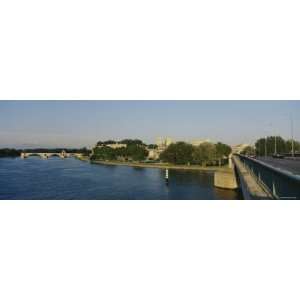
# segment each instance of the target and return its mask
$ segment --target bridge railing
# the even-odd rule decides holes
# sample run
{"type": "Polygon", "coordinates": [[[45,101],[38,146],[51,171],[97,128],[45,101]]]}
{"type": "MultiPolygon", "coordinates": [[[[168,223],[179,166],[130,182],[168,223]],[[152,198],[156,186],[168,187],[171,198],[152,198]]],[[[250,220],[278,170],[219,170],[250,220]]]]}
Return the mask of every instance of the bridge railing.
{"type": "Polygon", "coordinates": [[[265,163],[255,159],[242,155],[236,154],[240,159],[244,165],[250,172],[254,176],[258,183],[270,193],[276,199],[300,199],[300,176],[275,168],[265,163]]]}

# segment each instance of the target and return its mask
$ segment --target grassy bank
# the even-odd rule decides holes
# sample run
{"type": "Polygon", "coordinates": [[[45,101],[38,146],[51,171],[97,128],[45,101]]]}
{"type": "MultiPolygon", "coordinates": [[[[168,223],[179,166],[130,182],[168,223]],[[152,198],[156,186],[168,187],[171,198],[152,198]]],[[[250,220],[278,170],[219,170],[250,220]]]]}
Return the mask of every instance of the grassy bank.
{"type": "Polygon", "coordinates": [[[226,166],[219,167],[217,166],[211,166],[205,167],[197,165],[189,165],[191,166],[185,165],[175,165],[164,163],[142,163],[113,161],[109,161],[91,160],[91,163],[107,165],[129,166],[134,167],[150,168],[154,168],[167,169],[165,168],[171,169],[192,170],[212,171],[225,170],[229,168],[226,166]]]}
{"type": "Polygon", "coordinates": [[[90,161],[90,158],[87,156],[75,156],[75,158],[80,160],[83,161],[90,161]]]}

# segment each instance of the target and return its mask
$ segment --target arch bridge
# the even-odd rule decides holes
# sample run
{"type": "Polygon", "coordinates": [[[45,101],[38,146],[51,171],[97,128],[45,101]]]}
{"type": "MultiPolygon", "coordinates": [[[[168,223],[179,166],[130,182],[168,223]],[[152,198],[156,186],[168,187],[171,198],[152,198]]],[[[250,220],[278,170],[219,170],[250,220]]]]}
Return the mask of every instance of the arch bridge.
{"type": "Polygon", "coordinates": [[[63,159],[65,158],[74,157],[80,157],[83,155],[79,153],[68,153],[65,151],[63,151],[58,153],[59,152],[54,153],[50,152],[22,152],[20,155],[21,158],[23,159],[27,158],[31,156],[39,156],[44,159],[47,159],[53,156],[57,156],[63,159]]]}

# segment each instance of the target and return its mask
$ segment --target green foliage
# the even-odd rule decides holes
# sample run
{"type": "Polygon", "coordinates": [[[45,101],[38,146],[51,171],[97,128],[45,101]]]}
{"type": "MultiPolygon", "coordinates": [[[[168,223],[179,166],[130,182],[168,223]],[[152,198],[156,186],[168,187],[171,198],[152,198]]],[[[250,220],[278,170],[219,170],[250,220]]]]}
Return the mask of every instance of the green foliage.
{"type": "Polygon", "coordinates": [[[115,160],[117,157],[116,152],[111,148],[107,146],[102,146],[104,147],[98,148],[96,147],[93,152],[91,159],[108,160],[115,160]]]}
{"type": "Polygon", "coordinates": [[[77,150],[77,149],[74,150],[76,151],[71,153],[80,153],[86,156],[89,156],[91,154],[91,150],[90,150],[85,147],[82,148],[77,150]]]}
{"type": "Polygon", "coordinates": [[[129,145],[136,145],[145,146],[145,145],[141,140],[137,139],[125,139],[123,140],[122,140],[118,143],[129,145]]]}
{"type": "MultiPolygon", "coordinates": [[[[218,162],[220,166],[231,152],[231,147],[220,142],[216,144],[210,143],[204,143],[196,147],[188,143],[182,142],[178,142],[170,145],[160,154],[160,161],[181,165],[188,164],[216,165],[218,162]]],[[[146,146],[141,140],[135,139],[125,139],[118,142],[118,143],[128,145],[124,147],[113,149],[107,146],[108,141],[104,142],[97,142],[98,147],[95,147],[93,153],[92,160],[123,160],[144,161],[148,155],[148,151],[146,150],[146,146]]],[[[153,144],[148,145],[148,149],[157,149],[157,145],[153,144]]],[[[109,141],[110,144],[113,141],[109,141]]]]}
{"type": "Polygon", "coordinates": [[[93,160],[127,160],[140,161],[145,160],[148,155],[148,152],[142,144],[138,142],[139,143],[131,143],[126,146],[128,147],[124,147],[113,149],[107,146],[98,147],[94,148],[93,154],[91,158],[93,160]]]}
{"type": "Polygon", "coordinates": [[[232,151],[231,147],[225,144],[218,142],[216,145],[216,153],[217,159],[220,159],[227,158],[232,151]]]}
{"type": "Polygon", "coordinates": [[[255,155],[255,148],[251,146],[247,146],[241,153],[241,154],[248,155],[255,155]]]}
{"type": "Polygon", "coordinates": [[[255,142],[256,155],[257,154],[259,156],[267,155],[269,153],[265,151],[268,151],[268,149],[266,145],[266,140],[265,138],[261,138],[259,139],[255,142]]]}
{"type": "Polygon", "coordinates": [[[177,143],[169,145],[167,149],[160,154],[160,159],[163,161],[175,164],[185,164],[192,163],[193,159],[192,155],[193,151],[193,146],[184,142],[177,142],[177,143]]]}
{"type": "Polygon", "coordinates": [[[21,152],[20,150],[13,149],[7,148],[3,148],[5,149],[0,149],[0,157],[15,157],[20,156],[21,152]]]}
{"type": "Polygon", "coordinates": [[[231,147],[225,144],[219,143],[215,144],[211,143],[203,143],[198,146],[193,146],[189,144],[182,142],[177,142],[179,143],[172,144],[163,152],[161,153],[160,158],[162,161],[175,164],[200,164],[205,166],[208,165],[215,165],[217,162],[221,165],[231,152],[231,147]]]}
{"type": "MultiPolygon", "coordinates": [[[[292,140],[287,140],[286,143],[286,149],[288,153],[292,153],[292,140]]],[[[295,141],[294,139],[293,143],[294,141],[294,150],[295,154],[296,152],[300,153],[300,143],[299,141],[295,141]]]]}
{"type": "Polygon", "coordinates": [[[106,140],[108,141],[104,141],[103,144],[105,145],[112,144],[116,144],[117,142],[113,140],[106,140]]]}
{"type": "Polygon", "coordinates": [[[107,140],[105,141],[98,141],[96,145],[99,146],[104,146],[110,144],[116,144],[117,142],[113,140],[107,140]]]}
{"type": "MultiPolygon", "coordinates": [[[[256,141],[255,146],[256,151],[257,155],[262,156],[266,155],[269,156],[273,155],[275,152],[275,136],[269,136],[266,138],[261,138],[256,141]]],[[[291,151],[291,145],[285,141],[282,137],[278,136],[276,136],[276,150],[277,154],[281,154],[290,153],[291,151]]]]}
{"type": "Polygon", "coordinates": [[[148,147],[150,149],[156,149],[159,147],[155,144],[149,144],[148,147]]]}
{"type": "Polygon", "coordinates": [[[194,147],[193,154],[193,161],[195,164],[199,164],[206,165],[214,161],[216,161],[217,157],[217,152],[216,145],[215,145],[211,143],[203,143],[196,147],[194,147]]]}
{"type": "Polygon", "coordinates": [[[143,147],[142,147],[138,144],[131,144],[126,147],[127,154],[132,160],[136,161],[140,161],[145,160],[148,155],[148,151],[143,147]]]}
{"type": "Polygon", "coordinates": [[[67,152],[68,153],[79,153],[88,156],[91,152],[91,150],[90,150],[85,147],[81,148],[44,148],[26,149],[21,150],[24,152],[37,153],[60,153],[63,151],[67,152]]]}

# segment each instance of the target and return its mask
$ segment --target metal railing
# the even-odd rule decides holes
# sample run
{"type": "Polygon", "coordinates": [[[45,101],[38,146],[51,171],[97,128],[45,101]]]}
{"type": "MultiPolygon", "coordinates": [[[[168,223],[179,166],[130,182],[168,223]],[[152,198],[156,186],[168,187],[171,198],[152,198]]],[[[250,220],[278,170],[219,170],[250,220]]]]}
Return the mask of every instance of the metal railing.
{"type": "Polygon", "coordinates": [[[258,183],[272,195],[276,199],[300,199],[300,175],[295,175],[286,171],[280,170],[258,160],[242,155],[236,154],[244,165],[254,177],[258,183]]]}

